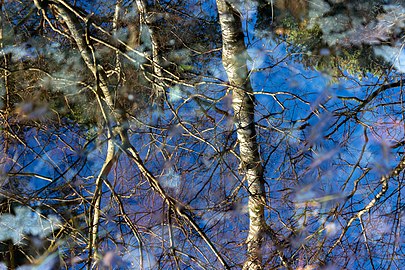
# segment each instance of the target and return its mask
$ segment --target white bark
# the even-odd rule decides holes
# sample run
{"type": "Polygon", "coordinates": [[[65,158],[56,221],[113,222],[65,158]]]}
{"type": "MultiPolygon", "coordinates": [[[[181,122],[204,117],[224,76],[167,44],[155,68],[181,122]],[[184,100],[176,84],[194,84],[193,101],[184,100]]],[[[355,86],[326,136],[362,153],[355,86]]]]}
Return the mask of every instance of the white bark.
{"type": "Polygon", "coordinates": [[[165,90],[162,84],[163,71],[162,66],[163,61],[159,51],[161,50],[156,30],[157,26],[155,21],[156,19],[156,15],[149,11],[146,0],[136,0],[137,8],[141,18],[141,28],[146,26],[150,36],[151,44],[152,55],[151,62],[153,75],[152,82],[153,93],[155,101],[160,109],[163,110],[163,105],[165,90]]]}
{"type": "Polygon", "coordinates": [[[222,32],[223,49],[222,54],[223,64],[228,76],[230,86],[232,89],[233,99],[234,119],[237,130],[237,137],[239,142],[241,163],[240,168],[247,182],[249,195],[249,200],[248,205],[250,222],[249,231],[247,239],[247,258],[242,269],[262,269],[262,258],[261,249],[263,241],[263,236],[266,226],[264,214],[265,196],[263,173],[263,169],[258,149],[254,119],[254,97],[253,92],[248,74],[246,63],[247,54],[244,42],[244,36],[239,12],[232,7],[230,3],[225,0],[216,0],[217,4],[222,32]]]}
{"type": "MultiPolygon", "coordinates": [[[[115,109],[113,99],[107,84],[107,77],[103,69],[98,66],[93,47],[89,42],[89,37],[76,17],[70,11],[69,7],[62,1],[58,1],[52,4],[58,9],[62,18],[66,24],[77,46],[86,65],[94,76],[97,84],[96,96],[99,101],[101,109],[108,126],[110,135],[119,135],[121,143],[115,142],[122,152],[126,153],[131,160],[135,163],[142,174],[148,181],[150,185],[162,198],[170,208],[174,210],[176,214],[184,219],[200,236],[207,244],[211,250],[225,269],[230,269],[227,263],[206,234],[199,226],[189,213],[190,209],[185,205],[183,206],[174,198],[167,194],[159,182],[145,166],[134,146],[131,144],[125,124],[126,121],[124,112],[119,109],[115,109]],[[115,124],[114,131],[111,126],[111,123],[115,124]]],[[[104,176],[103,171],[107,172],[114,161],[114,158],[110,159],[113,152],[111,147],[107,156],[106,161],[100,174],[100,179],[104,176]]],[[[138,233],[134,231],[135,236],[138,233]]]]}
{"type": "MultiPolygon", "coordinates": [[[[113,30],[113,34],[117,36],[118,30],[119,16],[121,8],[122,8],[122,1],[124,0],[117,0],[115,7],[115,10],[113,20],[113,26],[112,24],[113,30]]],[[[116,70],[119,77],[120,80],[121,78],[121,63],[120,54],[117,50],[116,55],[116,70]]]]}
{"type": "MultiPolygon", "coordinates": [[[[67,26],[81,53],[82,58],[94,77],[98,88],[96,92],[98,101],[103,115],[108,127],[108,138],[107,153],[101,170],[96,180],[96,186],[91,204],[90,219],[89,246],[89,256],[88,269],[91,269],[91,259],[94,254],[98,252],[98,235],[101,210],[102,185],[104,181],[108,181],[107,178],[110,171],[116,160],[117,156],[113,139],[114,134],[111,127],[112,123],[120,125],[125,121],[122,116],[114,107],[114,102],[107,84],[107,77],[102,68],[98,65],[93,48],[89,42],[89,38],[88,35],[76,17],[64,3],[55,3],[54,5],[60,14],[67,26]]],[[[142,257],[140,266],[142,266],[142,257]]],[[[142,255],[142,250],[139,251],[142,255]]]]}

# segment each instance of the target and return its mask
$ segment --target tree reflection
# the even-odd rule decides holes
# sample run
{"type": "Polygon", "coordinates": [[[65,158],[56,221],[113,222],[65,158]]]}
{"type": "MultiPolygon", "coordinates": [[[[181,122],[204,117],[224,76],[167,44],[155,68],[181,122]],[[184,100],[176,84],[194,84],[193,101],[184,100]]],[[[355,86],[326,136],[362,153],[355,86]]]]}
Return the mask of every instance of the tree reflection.
{"type": "Polygon", "coordinates": [[[1,146],[0,166],[2,206],[0,218],[1,230],[0,256],[9,269],[41,268],[54,269],[287,269],[386,269],[403,267],[402,194],[404,166],[403,63],[404,8],[402,1],[280,1],[197,1],[109,1],[24,1],[5,0],[1,2],[1,146]],[[57,220],[57,228],[51,232],[48,225],[57,220]]]}

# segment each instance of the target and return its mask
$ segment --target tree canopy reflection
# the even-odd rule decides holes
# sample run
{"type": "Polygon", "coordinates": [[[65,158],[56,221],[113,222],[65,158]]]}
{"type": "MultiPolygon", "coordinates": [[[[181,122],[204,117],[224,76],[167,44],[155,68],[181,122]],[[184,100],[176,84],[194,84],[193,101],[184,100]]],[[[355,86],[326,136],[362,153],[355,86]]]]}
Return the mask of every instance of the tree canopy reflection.
{"type": "Polygon", "coordinates": [[[115,0],[72,1],[68,0],[1,1],[0,44],[1,104],[0,209],[0,259],[6,269],[354,269],[403,269],[403,229],[404,133],[403,94],[405,7],[402,1],[299,0],[215,1],[183,0],[179,1],[115,0]]]}

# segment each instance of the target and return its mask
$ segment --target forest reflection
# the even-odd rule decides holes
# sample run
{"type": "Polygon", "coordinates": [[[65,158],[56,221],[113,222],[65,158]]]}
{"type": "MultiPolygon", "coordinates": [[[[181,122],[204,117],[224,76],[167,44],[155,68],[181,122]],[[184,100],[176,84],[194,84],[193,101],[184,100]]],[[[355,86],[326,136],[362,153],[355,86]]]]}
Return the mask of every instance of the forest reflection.
{"type": "Polygon", "coordinates": [[[0,251],[1,269],[242,269],[402,269],[404,264],[403,206],[404,156],[404,115],[403,94],[405,6],[400,0],[305,0],[209,1],[191,0],[169,1],[80,0],[22,1],[0,1],[0,96],[0,150],[0,251]]]}

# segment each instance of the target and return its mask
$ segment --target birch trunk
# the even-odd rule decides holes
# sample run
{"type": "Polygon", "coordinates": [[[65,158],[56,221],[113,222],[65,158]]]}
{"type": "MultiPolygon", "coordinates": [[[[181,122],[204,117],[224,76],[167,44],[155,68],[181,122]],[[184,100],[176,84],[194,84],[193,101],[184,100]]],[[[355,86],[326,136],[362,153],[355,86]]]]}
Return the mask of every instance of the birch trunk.
{"type": "Polygon", "coordinates": [[[233,97],[234,120],[236,126],[241,158],[240,171],[243,174],[248,186],[249,199],[248,204],[250,224],[247,240],[247,258],[242,269],[262,269],[262,258],[261,249],[263,241],[263,236],[266,225],[264,216],[265,194],[263,174],[263,169],[258,149],[254,119],[254,96],[250,81],[246,64],[247,55],[242,28],[240,13],[225,0],[216,0],[217,4],[222,32],[222,36],[223,48],[222,53],[223,65],[227,74],[233,97]]]}
{"type": "Polygon", "coordinates": [[[9,125],[5,123],[8,121],[10,110],[11,112],[10,103],[10,88],[9,75],[6,70],[9,68],[9,64],[10,56],[5,52],[4,48],[6,47],[5,40],[5,36],[8,33],[4,29],[3,25],[4,21],[4,17],[3,10],[4,0],[0,0],[0,54],[3,58],[4,72],[3,70],[1,74],[3,86],[5,91],[4,96],[2,99],[3,104],[0,106],[0,110],[4,110],[2,111],[4,121],[2,135],[3,136],[4,144],[3,150],[5,155],[8,151],[9,143],[9,125]]]}
{"type": "Polygon", "coordinates": [[[156,24],[156,15],[149,11],[147,1],[143,0],[136,0],[137,9],[141,19],[141,22],[140,26],[141,28],[146,26],[150,37],[152,54],[151,61],[153,76],[152,81],[151,79],[154,98],[157,105],[160,110],[163,110],[164,104],[164,98],[165,90],[162,84],[161,80],[163,76],[162,64],[163,62],[160,52],[161,50],[158,38],[156,32],[157,25],[156,24]]]}
{"type": "MultiPolygon", "coordinates": [[[[133,160],[142,174],[148,181],[151,187],[159,194],[169,207],[175,211],[176,215],[181,217],[190,224],[190,225],[207,244],[222,265],[224,269],[231,269],[227,263],[210,239],[200,227],[197,222],[193,219],[187,206],[179,207],[180,202],[167,194],[159,182],[145,166],[134,146],[130,142],[126,126],[125,124],[126,120],[125,113],[121,110],[115,108],[112,96],[107,83],[108,78],[102,67],[98,65],[97,60],[95,56],[94,49],[89,41],[90,39],[89,34],[82,27],[80,22],[71,11],[71,7],[62,1],[57,1],[52,3],[59,13],[67,27],[81,54],[82,59],[95,78],[97,89],[95,93],[99,102],[102,113],[107,123],[109,136],[117,134],[120,137],[121,143],[116,142],[120,150],[126,153],[131,160],[133,160]],[[112,129],[112,123],[116,125],[112,129]]],[[[102,170],[99,175],[99,180],[106,174],[107,174],[115,160],[113,145],[111,145],[102,170]]],[[[139,240],[140,248],[142,245],[136,231],[133,229],[135,237],[139,240]]],[[[92,230],[91,236],[98,233],[92,230]]],[[[129,220],[129,225],[133,226],[133,222],[129,220]]],[[[143,269],[142,262],[141,263],[141,269],[143,269]]],[[[142,248],[140,251],[142,256],[142,248]]],[[[89,263],[91,265],[91,257],[89,263]]]]}

